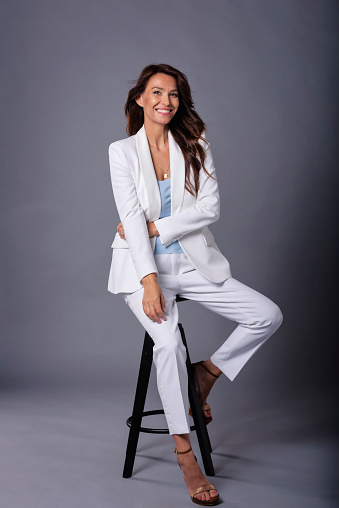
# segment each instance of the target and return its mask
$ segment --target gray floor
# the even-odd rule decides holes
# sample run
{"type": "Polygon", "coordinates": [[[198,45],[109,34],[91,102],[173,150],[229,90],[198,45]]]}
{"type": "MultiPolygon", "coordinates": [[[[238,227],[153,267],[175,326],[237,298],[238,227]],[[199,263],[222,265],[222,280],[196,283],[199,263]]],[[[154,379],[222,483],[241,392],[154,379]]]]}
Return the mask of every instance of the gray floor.
{"type": "MultiPolygon", "coordinates": [[[[0,508],[117,508],[132,507],[163,508],[192,506],[173,452],[173,444],[168,436],[141,435],[133,478],[125,479],[121,477],[127,436],[126,418],[130,413],[133,394],[121,391],[42,390],[6,390],[1,394],[0,405],[1,413],[0,508]]],[[[237,391],[237,398],[227,393],[228,404],[220,405],[223,393],[220,385],[211,398],[214,419],[209,428],[212,443],[216,477],[211,479],[219,490],[224,506],[232,508],[302,508],[331,508],[337,506],[335,473],[338,468],[338,447],[334,437],[333,418],[330,402],[321,395],[299,396],[289,403],[258,395],[255,399],[237,391]]],[[[148,400],[148,408],[159,403],[152,391],[148,400]]],[[[200,455],[194,447],[201,464],[200,455]]]]}

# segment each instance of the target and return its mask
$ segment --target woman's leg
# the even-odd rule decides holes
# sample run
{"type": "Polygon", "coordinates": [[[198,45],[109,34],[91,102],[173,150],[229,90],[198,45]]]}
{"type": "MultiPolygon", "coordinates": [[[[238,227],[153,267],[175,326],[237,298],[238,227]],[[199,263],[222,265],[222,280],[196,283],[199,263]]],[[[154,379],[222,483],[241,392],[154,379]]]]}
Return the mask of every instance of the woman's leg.
{"type": "Polygon", "coordinates": [[[180,296],[199,302],[205,307],[230,320],[237,322],[238,326],[211,357],[212,364],[225,374],[232,381],[251,357],[277,329],[282,324],[282,314],[280,308],[270,299],[253,289],[240,282],[232,277],[221,283],[214,283],[208,280],[195,270],[188,271],[188,265],[193,266],[185,255],[181,254],[182,274],[180,278],[180,296]]]}
{"type": "Polygon", "coordinates": [[[253,289],[233,278],[230,278],[224,282],[224,295],[225,301],[224,305],[214,305],[209,302],[203,303],[210,309],[227,318],[238,322],[238,326],[216,352],[210,358],[211,362],[223,372],[233,381],[243,367],[252,356],[274,333],[281,325],[283,318],[280,308],[270,299],[253,289]]]}
{"type": "MultiPolygon", "coordinates": [[[[166,320],[160,324],[155,323],[146,316],[143,310],[142,304],[143,288],[131,294],[125,294],[124,299],[143,326],[152,338],[155,344],[154,349],[154,359],[157,370],[157,379],[159,392],[162,402],[169,430],[174,439],[175,447],[179,452],[185,451],[190,448],[188,414],[188,385],[186,365],[186,350],[183,344],[178,326],[178,310],[175,298],[178,291],[177,283],[178,277],[178,254],[156,256],[159,272],[159,282],[165,298],[166,306],[166,320]]],[[[190,492],[209,483],[195,459],[193,451],[183,454],[177,454],[177,460],[182,470],[185,482],[190,492]]],[[[196,495],[198,499],[207,500],[218,495],[216,490],[208,490],[196,495]]]]}
{"type": "MultiPolygon", "coordinates": [[[[221,346],[204,364],[212,374],[218,375],[222,372],[232,381],[251,357],[279,327],[282,321],[282,313],[278,306],[270,299],[253,289],[240,282],[232,277],[221,283],[213,283],[201,275],[194,267],[185,254],[180,254],[180,296],[196,301],[212,311],[238,323],[237,327],[221,346]]],[[[194,372],[200,403],[204,404],[216,378],[200,365],[197,365],[194,372]]],[[[212,415],[207,411],[206,416],[212,415]]]]}
{"type": "Polygon", "coordinates": [[[153,358],[156,367],[158,388],[170,434],[185,434],[189,432],[188,417],[188,385],[186,365],[186,349],[182,342],[180,331],[178,327],[178,311],[177,304],[175,300],[175,294],[166,288],[162,288],[165,299],[166,307],[166,320],[160,324],[152,321],[144,312],[142,306],[143,288],[134,293],[123,296],[126,302],[145,329],[154,341],[153,358]]]}
{"type": "MultiPolygon", "coordinates": [[[[177,459],[183,473],[184,480],[190,492],[209,483],[195,459],[193,451],[183,454],[179,453],[190,449],[188,414],[188,391],[186,361],[186,350],[183,344],[178,326],[178,311],[175,295],[166,289],[162,288],[165,297],[166,307],[166,320],[159,324],[154,322],[147,317],[143,311],[142,302],[143,289],[124,296],[126,302],[149,334],[155,343],[153,356],[157,371],[157,383],[169,430],[174,439],[175,447],[178,451],[177,459]]],[[[196,495],[197,499],[207,500],[218,495],[215,490],[208,490],[196,495]]]]}

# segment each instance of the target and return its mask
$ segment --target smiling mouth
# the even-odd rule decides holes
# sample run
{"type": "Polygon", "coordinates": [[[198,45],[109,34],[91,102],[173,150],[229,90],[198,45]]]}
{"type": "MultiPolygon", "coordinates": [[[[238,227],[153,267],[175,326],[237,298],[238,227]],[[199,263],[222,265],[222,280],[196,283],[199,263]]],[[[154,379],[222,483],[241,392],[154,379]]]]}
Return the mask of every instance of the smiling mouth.
{"type": "Polygon", "coordinates": [[[159,109],[161,108],[155,110],[160,114],[165,115],[169,115],[172,111],[173,110],[165,109],[159,109]]]}

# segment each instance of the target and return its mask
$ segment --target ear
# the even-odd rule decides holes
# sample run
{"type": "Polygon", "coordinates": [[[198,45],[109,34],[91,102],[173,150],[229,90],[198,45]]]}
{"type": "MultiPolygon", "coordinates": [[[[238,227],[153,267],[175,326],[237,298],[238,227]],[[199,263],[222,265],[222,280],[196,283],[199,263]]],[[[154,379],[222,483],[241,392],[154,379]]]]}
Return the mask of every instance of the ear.
{"type": "Polygon", "coordinates": [[[142,95],[138,95],[140,96],[137,96],[135,100],[137,104],[141,107],[143,107],[143,104],[142,95]]]}

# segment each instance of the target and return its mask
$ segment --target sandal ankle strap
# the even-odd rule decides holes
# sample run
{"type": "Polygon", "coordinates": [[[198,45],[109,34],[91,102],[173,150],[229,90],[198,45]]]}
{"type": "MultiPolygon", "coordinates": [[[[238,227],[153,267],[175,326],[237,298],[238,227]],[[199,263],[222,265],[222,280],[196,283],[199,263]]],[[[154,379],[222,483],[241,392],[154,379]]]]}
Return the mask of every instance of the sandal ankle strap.
{"type": "Polygon", "coordinates": [[[176,447],[174,450],[174,453],[179,454],[186,454],[190,452],[191,450],[192,452],[192,448],[190,445],[190,448],[188,450],[184,451],[178,451],[176,447]]]}
{"type": "Polygon", "coordinates": [[[203,362],[205,361],[201,361],[194,364],[195,365],[200,365],[211,375],[215,378],[219,378],[221,374],[219,374],[217,375],[212,372],[211,371],[208,367],[205,366],[203,362]]]}

